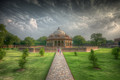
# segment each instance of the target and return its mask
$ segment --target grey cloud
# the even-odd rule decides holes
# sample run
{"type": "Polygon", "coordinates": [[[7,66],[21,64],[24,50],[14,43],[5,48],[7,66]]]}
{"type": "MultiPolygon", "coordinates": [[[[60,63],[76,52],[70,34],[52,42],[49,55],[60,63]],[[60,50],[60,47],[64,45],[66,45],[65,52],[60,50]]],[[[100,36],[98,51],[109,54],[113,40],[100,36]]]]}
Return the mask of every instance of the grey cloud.
{"type": "Polygon", "coordinates": [[[95,32],[101,32],[108,39],[113,39],[117,37],[120,37],[119,35],[120,25],[119,20],[120,22],[120,13],[119,6],[120,2],[119,1],[109,0],[67,0],[23,0],[16,2],[13,0],[13,2],[7,1],[3,3],[6,5],[2,6],[1,8],[0,15],[1,13],[0,22],[6,24],[7,28],[7,30],[14,34],[18,35],[21,39],[23,39],[27,36],[30,36],[35,38],[36,39],[40,37],[41,36],[47,36],[57,29],[57,27],[61,26],[61,29],[65,31],[68,34],[73,37],[75,35],[81,35],[87,39],[87,40],[90,39],[90,35],[95,32]],[[33,29],[34,27],[30,24],[30,20],[33,18],[34,19],[36,24],[37,24],[37,29],[33,29]],[[113,36],[108,36],[110,35],[115,35],[113,36]],[[10,3],[7,6],[6,4],[10,3]],[[11,19],[12,21],[12,22],[10,21],[11,19]],[[9,18],[9,22],[8,20],[9,18]]]}

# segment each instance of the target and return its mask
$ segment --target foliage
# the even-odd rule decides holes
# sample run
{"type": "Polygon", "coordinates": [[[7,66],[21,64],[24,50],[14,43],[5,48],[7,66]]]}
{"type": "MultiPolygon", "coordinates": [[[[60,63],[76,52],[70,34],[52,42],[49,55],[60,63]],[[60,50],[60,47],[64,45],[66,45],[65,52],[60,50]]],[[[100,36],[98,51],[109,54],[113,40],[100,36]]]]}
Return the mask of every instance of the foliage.
{"type": "Polygon", "coordinates": [[[16,36],[10,33],[5,29],[5,25],[1,24],[0,25],[0,46],[4,45],[8,45],[6,46],[11,45],[14,43],[14,45],[19,43],[20,41],[20,39],[16,36]]]}
{"type": "Polygon", "coordinates": [[[45,51],[44,48],[41,48],[39,54],[42,56],[44,56],[45,51]]]}
{"type": "Polygon", "coordinates": [[[77,56],[78,56],[77,52],[74,52],[74,55],[77,56]]]}
{"type": "Polygon", "coordinates": [[[19,62],[19,66],[21,69],[25,68],[25,63],[28,61],[25,59],[20,59],[19,62]]]}
{"type": "Polygon", "coordinates": [[[43,36],[39,38],[36,42],[37,43],[39,43],[41,45],[46,45],[46,43],[47,37],[45,36],[43,36]]]}
{"type": "Polygon", "coordinates": [[[0,45],[1,47],[4,43],[4,41],[7,31],[5,28],[6,26],[4,24],[0,24],[0,45]]]}
{"type": "Polygon", "coordinates": [[[16,45],[19,45],[21,40],[19,40],[21,39],[17,36],[12,37],[14,38],[14,43],[12,44],[16,45]]]}
{"type": "Polygon", "coordinates": [[[100,33],[93,33],[91,36],[91,40],[92,44],[99,46],[106,43],[106,39],[102,37],[102,34],[100,33]]]}
{"type": "Polygon", "coordinates": [[[106,43],[109,44],[114,44],[114,41],[112,40],[107,40],[106,43]]]}
{"type": "Polygon", "coordinates": [[[22,58],[25,59],[27,56],[28,58],[29,52],[28,48],[27,48],[23,50],[22,58]]]}
{"type": "Polygon", "coordinates": [[[6,53],[3,49],[0,49],[0,60],[1,60],[5,57],[6,53]]]}
{"type": "Polygon", "coordinates": [[[118,59],[119,58],[120,48],[118,47],[116,47],[112,49],[112,54],[114,55],[115,59],[118,59]]]}
{"type": "Polygon", "coordinates": [[[8,32],[5,37],[4,44],[8,46],[8,45],[12,45],[13,44],[15,39],[13,34],[12,34],[8,32]]]}
{"type": "Polygon", "coordinates": [[[28,52],[29,53],[27,48],[23,50],[23,53],[21,57],[22,57],[19,61],[19,66],[21,69],[25,68],[25,65],[27,61],[26,58],[28,56],[28,52]]]}
{"type": "Polygon", "coordinates": [[[91,48],[90,56],[89,54],[89,59],[91,62],[93,66],[93,68],[98,68],[97,59],[97,57],[95,55],[93,50],[91,48]]]}
{"type": "Polygon", "coordinates": [[[85,39],[80,35],[76,35],[78,36],[74,36],[73,39],[73,45],[78,46],[83,45],[85,43],[85,39]]]}
{"type": "Polygon", "coordinates": [[[34,41],[36,41],[34,39],[30,37],[26,37],[23,42],[24,42],[25,45],[29,47],[30,46],[34,45],[34,41]]]}

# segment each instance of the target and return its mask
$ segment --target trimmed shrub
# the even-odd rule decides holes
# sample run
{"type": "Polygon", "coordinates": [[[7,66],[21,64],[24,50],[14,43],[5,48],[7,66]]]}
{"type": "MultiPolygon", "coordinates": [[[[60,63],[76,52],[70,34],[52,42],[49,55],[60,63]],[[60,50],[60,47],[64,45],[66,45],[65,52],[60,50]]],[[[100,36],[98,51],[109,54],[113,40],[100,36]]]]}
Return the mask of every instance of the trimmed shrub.
{"type": "Polygon", "coordinates": [[[93,50],[91,48],[90,56],[89,54],[89,59],[93,66],[93,68],[98,68],[99,67],[97,63],[97,57],[95,55],[93,50]]]}
{"type": "Polygon", "coordinates": [[[2,49],[0,49],[0,60],[1,60],[6,56],[6,52],[2,49]]]}
{"type": "Polygon", "coordinates": [[[78,56],[77,52],[74,52],[74,55],[77,56],[78,56]]]}
{"type": "Polygon", "coordinates": [[[41,48],[39,54],[42,56],[44,56],[45,51],[44,48],[41,48]]]}
{"type": "Polygon", "coordinates": [[[29,52],[28,48],[27,48],[23,50],[22,58],[25,59],[27,56],[28,58],[29,52]]]}
{"type": "Polygon", "coordinates": [[[25,68],[25,65],[27,61],[26,58],[27,57],[29,53],[28,48],[27,48],[23,50],[23,53],[21,57],[23,58],[19,60],[19,66],[21,69],[25,68]]]}
{"type": "Polygon", "coordinates": [[[116,60],[117,59],[119,58],[120,48],[118,47],[116,47],[112,49],[112,54],[116,60]]]}
{"type": "Polygon", "coordinates": [[[19,66],[21,69],[25,68],[25,63],[28,61],[25,59],[20,59],[19,62],[19,66]]]}

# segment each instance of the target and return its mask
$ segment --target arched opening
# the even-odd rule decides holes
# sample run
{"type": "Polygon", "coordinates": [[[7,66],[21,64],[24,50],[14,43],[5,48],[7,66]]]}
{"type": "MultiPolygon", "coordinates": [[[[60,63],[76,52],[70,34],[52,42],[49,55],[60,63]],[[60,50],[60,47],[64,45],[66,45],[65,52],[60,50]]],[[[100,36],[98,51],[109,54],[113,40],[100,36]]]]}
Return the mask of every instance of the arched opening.
{"type": "Polygon", "coordinates": [[[58,46],[60,46],[60,41],[58,41],[58,46]]]}

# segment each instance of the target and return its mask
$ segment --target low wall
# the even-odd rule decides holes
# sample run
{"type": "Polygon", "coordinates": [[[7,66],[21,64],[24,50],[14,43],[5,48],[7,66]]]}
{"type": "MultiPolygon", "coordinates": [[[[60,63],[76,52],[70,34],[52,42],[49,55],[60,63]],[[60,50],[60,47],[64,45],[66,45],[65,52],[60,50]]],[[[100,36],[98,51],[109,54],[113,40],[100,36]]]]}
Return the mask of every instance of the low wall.
{"type": "Polygon", "coordinates": [[[65,52],[86,52],[86,48],[63,48],[62,51],[65,52]]]}
{"type": "Polygon", "coordinates": [[[100,49],[97,47],[99,46],[90,46],[86,47],[86,52],[90,52],[92,50],[90,49],[96,50],[100,49]]]}
{"type": "MultiPolygon", "coordinates": [[[[98,48],[98,46],[82,46],[84,47],[74,48],[62,48],[62,51],[65,52],[90,52],[92,50],[90,49],[97,50],[98,48]]],[[[44,50],[45,48],[45,52],[56,52],[56,48],[49,48],[45,47],[44,50]]],[[[39,52],[40,50],[40,48],[29,48],[29,51],[32,52],[39,52]]],[[[18,49],[22,51],[22,50],[26,48],[20,48],[18,49]]]]}
{"type": "MultiPolygon", "coordinates": [[[[0,46],[0,48],[25,48],[29,46],[21,45],[10,45],[6,46],[8,45],[2,45],[4,46],[0,46]]],[[[46,47],[44,46],[31,46],[28,48],[33,48],[42,47],[46,47]]]]}

